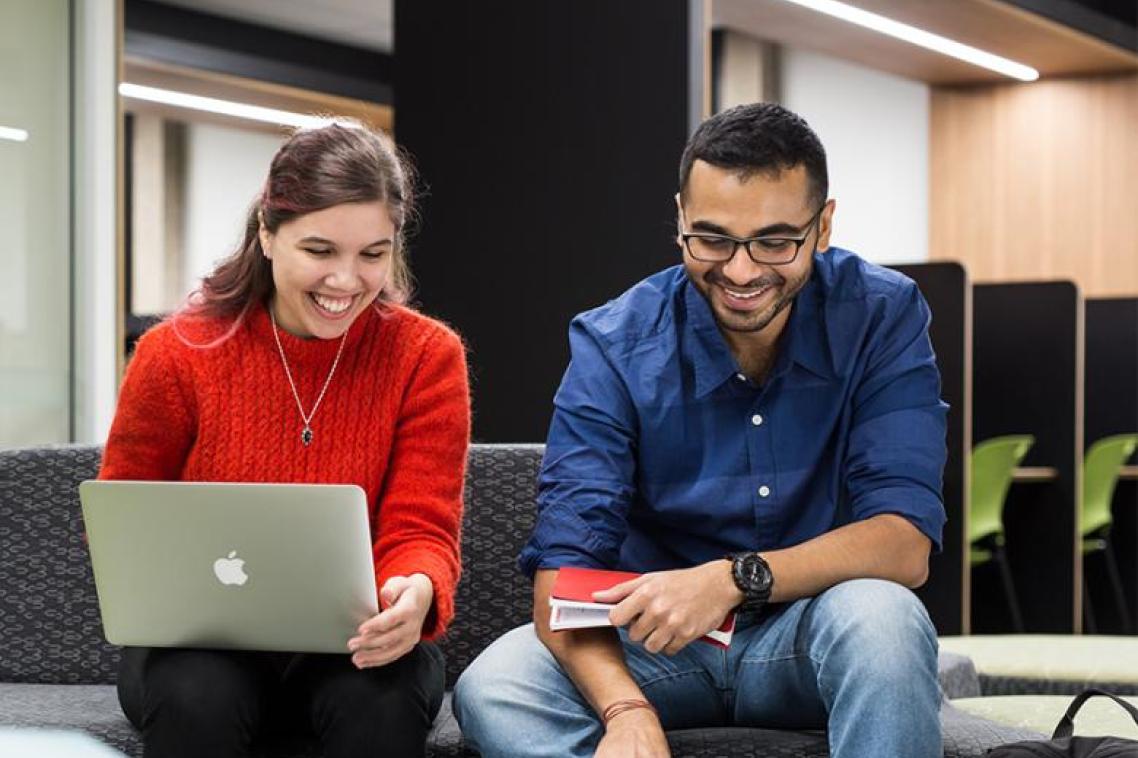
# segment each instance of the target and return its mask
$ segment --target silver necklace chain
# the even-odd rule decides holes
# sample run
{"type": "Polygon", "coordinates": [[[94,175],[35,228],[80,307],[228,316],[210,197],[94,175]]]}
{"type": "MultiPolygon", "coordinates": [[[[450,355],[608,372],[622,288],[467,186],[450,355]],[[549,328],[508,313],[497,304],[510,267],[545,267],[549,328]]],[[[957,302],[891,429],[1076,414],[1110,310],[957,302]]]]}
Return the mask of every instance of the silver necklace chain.
{"type": "Polygon", "coordinates": [[[273,328],[274,337],[284,369],[301,417],[304,423],[304,427],[301,433],[301,440],[306,448],[311,443],[314,435],[310,423],[323,399],[335,372],[342,354],[348,333],[344,333],[332,366],[316,401],[310,413],[305,414],[300,398],[283,349],[274,315],[270,306],[269,313],[273,328]]]}

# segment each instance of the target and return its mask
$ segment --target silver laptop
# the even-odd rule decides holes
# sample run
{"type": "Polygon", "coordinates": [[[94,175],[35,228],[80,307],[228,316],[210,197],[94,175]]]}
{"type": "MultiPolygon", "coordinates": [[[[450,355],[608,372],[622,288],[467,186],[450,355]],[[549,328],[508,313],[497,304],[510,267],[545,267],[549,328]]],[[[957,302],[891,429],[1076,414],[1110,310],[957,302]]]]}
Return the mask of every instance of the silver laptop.
{"type": "Polygon", "coordinates": [[[378,612],[365,491],[355,485],[251,484],[175,482],[85,481],[79,489],[105,635],[110,643],[135,646],[221,648],[307,652],[347,653],[346,644],[360,623],[378,612]]]}

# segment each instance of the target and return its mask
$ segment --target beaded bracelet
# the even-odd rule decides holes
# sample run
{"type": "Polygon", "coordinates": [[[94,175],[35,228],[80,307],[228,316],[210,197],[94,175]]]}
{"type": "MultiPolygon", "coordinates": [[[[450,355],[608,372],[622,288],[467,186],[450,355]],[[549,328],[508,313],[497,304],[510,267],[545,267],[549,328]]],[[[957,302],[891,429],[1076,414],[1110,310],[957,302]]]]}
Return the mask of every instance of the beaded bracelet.
{"type": "Polygon", "coordinates": [[[602,723],[606,727],[613,718],[625,712],[641,708],[650,710],[655,715],[657,712],[653,705],[647,701],[642,699],[625,699],[618,700],[606,707],[602,715],[602,723]]]}

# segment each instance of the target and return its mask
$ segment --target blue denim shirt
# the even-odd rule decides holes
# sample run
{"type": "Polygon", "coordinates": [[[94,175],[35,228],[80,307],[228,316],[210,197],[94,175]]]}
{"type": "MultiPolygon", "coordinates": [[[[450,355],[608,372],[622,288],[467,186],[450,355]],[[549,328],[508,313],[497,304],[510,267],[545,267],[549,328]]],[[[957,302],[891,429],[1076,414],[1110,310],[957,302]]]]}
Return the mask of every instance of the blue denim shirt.
{"type": "Polygon", "coordinates": [[[739,550],[768,550],[796,545],[844,524],[888,512],[906,517],[939,548],[945,516],[941,492],[948,406],[940,400],[940,378],[928,336],[929,308],[913,282],[899,273],[869,263],[846,251],[833,247],[814,256],[812,277],[795,298],[772,370],[761,387],[744,378],[716,324],[710,307],[679,265],[649,277],[612,302],[575,317],[569,329],[571,360],[557,394],[538,490],[538,515],[535,528],[518,561],[524,573],[567,565],[649,571],[693,566],[739,550]]]}

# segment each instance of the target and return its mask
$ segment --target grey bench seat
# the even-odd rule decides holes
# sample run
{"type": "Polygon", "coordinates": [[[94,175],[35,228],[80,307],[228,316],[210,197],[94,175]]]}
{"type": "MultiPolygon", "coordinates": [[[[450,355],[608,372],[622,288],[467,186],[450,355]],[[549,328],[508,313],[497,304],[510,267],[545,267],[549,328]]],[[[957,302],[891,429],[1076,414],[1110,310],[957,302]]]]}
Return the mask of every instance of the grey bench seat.
{"type": "MultiPolygon", "coordinates": [[[[139,736],[122,715],[113,686],[117,673],[118,650],[103,640],[97,601],[89,566],[77,498],[77,483],[96,475],[100,452],[95,446],[58,446],[0,452],[0,696],[0,725],[55,727],[89,732],[129,755],[141,755],[139,736]]],[[[530,619],[532,591],[529,582],[516,571],[514,560],[533,523],[535,482],[543,447],[536,445],[476,445],[472,448],[466,487],[466,508],[462,537],[464,573],[456,598],[457,617],[441,645],[447,659],[448,687],[484,647],[506,631],[530,619]]],[[[676,758],[711,756],[825,756],[826,744],[822,734],[736,728],[710,728],[669,733],[676,758]]],[[[942,716],[948,758],[982,756],[986,748],[1016,738],[1017,732],[945,707],[942,716]]],[[[964,697],[978,693],[978,685],[967,657],[942,656],[940,681],[950,696],[964,697]]],[[[430,756],[465,756],[448,700],[431,733],[430,756]]],[[[309,739],[283,738],[262,746],[261,754],[278,758],[318,755],[309,739]]]]}
{"type": "Polygon", "coordinates": [[[977,670],[983,695],[1076,695],[1089,687],[1097,687],[1119,695],[1138,695],[1138,636],[1020,634],[1016,635],[981,635],[942,637],[940,643],[941,649],[971,658],[977,670]]]}

